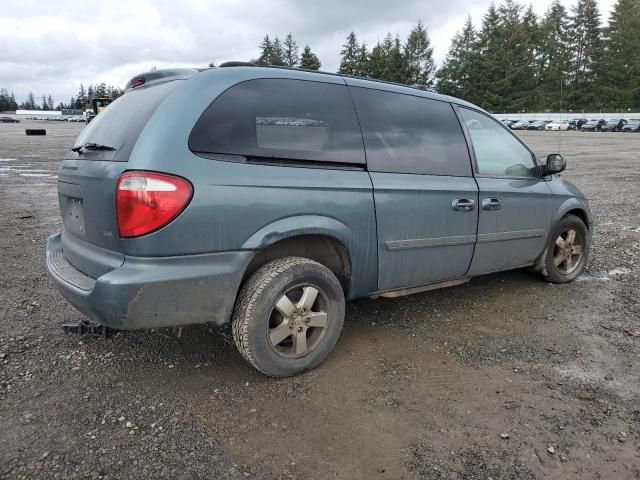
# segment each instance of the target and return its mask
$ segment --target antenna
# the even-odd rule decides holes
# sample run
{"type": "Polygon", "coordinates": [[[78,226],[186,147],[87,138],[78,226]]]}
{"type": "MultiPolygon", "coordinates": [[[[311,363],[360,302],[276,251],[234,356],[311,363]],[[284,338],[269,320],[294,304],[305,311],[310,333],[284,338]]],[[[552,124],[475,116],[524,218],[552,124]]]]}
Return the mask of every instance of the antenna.
{"type": "MultiPolygon", "coordinates": [[[[561,115],[562,118],[563,107],[563,80],[561,77],[560,84],[560,111],[561,115]]],[[[559,140],[558,153],[561,154],[562,152],[562,130],[561,125],[562,119],[561,117],[560,122],[560,125],[558,129],[559,131],[559,140]]]]}

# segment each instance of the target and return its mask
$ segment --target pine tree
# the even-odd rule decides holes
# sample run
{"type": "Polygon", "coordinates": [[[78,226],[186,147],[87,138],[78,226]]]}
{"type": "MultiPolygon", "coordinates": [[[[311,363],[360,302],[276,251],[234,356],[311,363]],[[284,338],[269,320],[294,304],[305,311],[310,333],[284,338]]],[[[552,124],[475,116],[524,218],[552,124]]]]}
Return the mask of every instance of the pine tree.
{"type": "Polygon", "coordinates": [[[38,109],[38,107],[35,102],[35,98],[33,92],[29,92],[27,99],[27,101],[28,109],[32,109],[34,110],[38,109]]]}
{"type": "Polygon", "coordinates": [[[553,111],[561,110],[562,91],[567,90],[571,57],[569,39],[567,12],[559,0],[554,0],[541,22],[540,34],[539,91],[539,109],[549,109],[553,111]]]}
{"type": "Polygon", "coordinates": [[[386,65],[386,55],[383,46],[379,41],[369,54],[368,58],[366,70],[366,76],[375,79],[383,79],[383,77],[386,65]]]}
{"type": "Polygon", "coordinates": [[[360,46],[357,53],[356,68],[356,76],[367,76],[369,67],[368,65],[369,59],[369,54],[366,43],[363,42],[360,46]]]}
{"type": "Polygon", "coordinates": [[[88,102],[88,98],[85,89],[84,85],[81,83],[79,89],[76,99],[76,108],[84,109],[85,104],[88,102]]]}
{"type": "Polygon", "coordinates": [[[406,64],[405,80],[407,84],[418,85],[424,87],[432,87],[434,78],[435,68],[433,57],[433,50],[428,33],[420,20],[417,25],[411,30],[404,48],[404,60],[406,64]]]}
{"type": "Polygon", "coordinates": [[[293,38],[291,32],[285,37],[284,44],[284,61],[287,67],[295,67],[300,61],[299,57],[298,46],[293,38]]]}
{"type": "Polygon", "coordinates": [[[388,34],[383,44],[383,47],[386,53],[385,66],[382,79],[393,82],[402,83],[407,83],[406,72],[407,70],[401,42],[399,36],[397,36],[392,40],[391,34],[388,34]]]}
{"type": "Polygon", "coordinates": [[[53,98],[51,94],[49,94],[47,98],[47,105],[49,110],[54,110],[54,102],[53,98]]]}
{"type": "Polygon", "coordinates": [[[268,35],[265,35],[262,41],[259,46],[260,50],[259,61],[263,63],[268,64],[272,54],[273,47],[272,42],[268,35]]]}
{"type": "Polygon", "coordinates": [[[437,90],[441,93],[454,96],[473,101],[478,99],[477,93],[473,90],[472,75],[475,67],[478,36],[470,15],[466,21],[463,30],[455,35],[446,58],[442,66],[436,75],[437,79],[437,90]]]}
{"type": "Polygon", "coordinates": [[[500,26],[500,17],[495,4],[491,3],[487,12],[484,16],[476,44],[477,48],[475,67],[472,73],[474,97],[470,100],[489,110],[494,110],[500,106],[502,92],[496,90],[496,83],[503,78],[503,71],[501,67],[501,58],[503,54],[503,49],[500,26]]]}
{"type": "Polygon", "coordinates": [[[571,46],[574,53],[572,59],[571,74],[571,87],[570,96],[571,104],[574,109],[579,108],[590,110],[602,107],[599,89],[599,77],[602,72],[602,62],[604,54],[604,48],[602,37],[600,16],[596,0],[578,0],[577,5],[573,8],[570,23],[571,46]]]}
{"type": "Polygon", "coordinates": [[[44,110],[49,110],[49,107],[46,96],[44,95],[42,95],[41,100],[41,109],[44,110]]]}
{"type": "Polygon", "coordinates": [[[283,46],[281,41],[276,36],[273,42],[273,47],[272,51],[270,64],[277,66],[285,66],[285,59],[283,46]]]}
{"type": "Polygon", "coordinates": [[[272,41],[267,34],[259,46],[261,52],[259,58],[261,62],[269,65],[284,66],[285,62],[283,47],[281,42],[277,37],[272,41]]]}
{"type": "Polygon", "coordinates": [[[304,47],[303,52],[300,59],[300,68],[311,70],[317,70],[321,67],[321,63],[318,57],[313,53],[308,45],[304,47]]]}
{"type": "Polygon", "coordinates": [[[338,73],[349,75],[358,75],[359,69],[358,58],[359,47],[355,33],[351,31],[346,40],[340,53],[341,57],[338,73]]]}
{"type": "Polygon", "coordinates": [[[600,89],[606,95],[607,107],[618,110],[625,110],[629,109],[636,111],[640,106],[640,0],[618,0],[614,7],[608,26],[605,30],[606,54],[603,63],[603,81],[600,89]]]}

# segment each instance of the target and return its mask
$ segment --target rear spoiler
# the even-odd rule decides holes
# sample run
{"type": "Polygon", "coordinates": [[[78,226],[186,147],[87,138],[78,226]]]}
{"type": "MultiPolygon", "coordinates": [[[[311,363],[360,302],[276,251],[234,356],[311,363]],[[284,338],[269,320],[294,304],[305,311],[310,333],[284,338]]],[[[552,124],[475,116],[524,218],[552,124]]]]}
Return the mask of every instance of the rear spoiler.
{"type": "Polygon", "coordinates": [[[151,84],[162,83],[173,80],[184,80],[199,72],[200,70],[193,68],[176,68],[174,69],[162,69],[154,70],[136,75],[128,81],[125,87],[125,93],[137,87],[151,84]]]}

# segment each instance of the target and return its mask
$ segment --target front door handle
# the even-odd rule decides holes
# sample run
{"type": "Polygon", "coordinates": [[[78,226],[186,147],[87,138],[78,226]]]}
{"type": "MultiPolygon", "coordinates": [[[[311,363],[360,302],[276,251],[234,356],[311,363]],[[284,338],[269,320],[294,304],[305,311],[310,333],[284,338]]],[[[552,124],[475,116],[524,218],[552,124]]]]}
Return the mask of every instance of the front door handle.
{"type": "Polygon", "coordinates": [[[498,198],[484,198],[481,203],[482,205],[482,209],[491,211],[500,210],[501,208],[501,200],[498,198]]]}
{"type": "Polygon", "coordinates": [[[475,202],[473,199],[461,198],[463,199],[453,199],[452,206],[453,210],[458,211],[463,211],[468,212],[474,210],[475,202]]]}

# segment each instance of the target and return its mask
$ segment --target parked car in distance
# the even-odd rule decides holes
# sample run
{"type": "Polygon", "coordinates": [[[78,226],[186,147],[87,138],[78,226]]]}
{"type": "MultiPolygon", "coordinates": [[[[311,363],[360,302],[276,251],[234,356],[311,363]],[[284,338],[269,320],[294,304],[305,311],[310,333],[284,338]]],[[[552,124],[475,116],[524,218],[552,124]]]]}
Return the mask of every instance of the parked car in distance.
{"type": "Polygon", "coordinates": [[[17,119],[12,117],[4,116],[0,116],[0,123],[18,123],[21,122],[17,119]]]}
{"type": "Polygon", "coordinates": [[[526,130],[529,125],[528,121],[521,120],[512,124],[510,127],[513,130],[526,130]]]}
{"type": "Polygon", "coordinates": [[[582,125],[583,125],[588,122],[588,120],[583,118],[581,119],[573,119],[569,120],[569,126],[568,130],[581,130],[582,125]]]}
{"type": "Polygon", "coordinates": [[[588,202],[578,188],[558,174],[567,167],[564,157],[552,153],[542,164],[525,144],[487,112],[467,102],[420,89],[366,79],[292,69],[250,66],[162,70],[137,75],[124,92],[85,128],[65,156],[59,171],[58,193],[63,229],[47,240],[46,263],[54,283],[71,304],[97,322],[116,329],[162,328],[200,323],[231,324],[235,344],[245,359],[264,374],[279,377],[297,374],[319,365],[334,347],[343,326],[346,300],[362,297],[393,297],[464,283],[474,276],[525,267],[536,269],[547,282],[572,282],[586,265],[591,239],[591,218],[588,202]]]}
{"type": "Polygon", "coordinates": [[[621,131],[624,132],[640,132],[640,120],[631,120],[623,126],[621,131]]]}
{"type": "Polygon", "coordinates": [[[569,129],[569,121],[565,120],[561,120],[563,121],[550,121],[552,122],[546,124],[545,129],[545,130],[552,131],[558,131],[563,130],[565,131],[569,129]]]}
{"type": "Polygon", "coordinates": [[[595,119],[591,119],[593,120],[590,120],[586,123],[582,125],[581,130],[584,131],[600,131],[601,127],[607,122],[603,119],[597,120],[595,119]]]}
{"type": "Polygon", "coordinates": [[[515,121],[506,119],[502,120],[500,122],[508,128],[514,123],[515,123],[515,121]]]}
{"type": "Polygon", "coordinates": [[[527,127],[527,130],[536,130],[541,131],[545,129],[546,125],[547,124],[543,121],[534,121],[530,123],[529,123],[527,127]]]}
{"type": "Polygon", "coordinates": [[[602,125],[600,130],[603,132],[617,132],[622,131],[623,126],[627,124],[627,120],[623,119],[609,119],[606,123],[602,125]]]}

